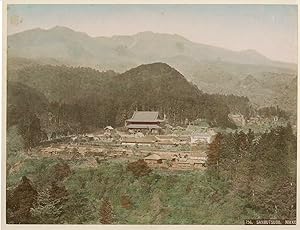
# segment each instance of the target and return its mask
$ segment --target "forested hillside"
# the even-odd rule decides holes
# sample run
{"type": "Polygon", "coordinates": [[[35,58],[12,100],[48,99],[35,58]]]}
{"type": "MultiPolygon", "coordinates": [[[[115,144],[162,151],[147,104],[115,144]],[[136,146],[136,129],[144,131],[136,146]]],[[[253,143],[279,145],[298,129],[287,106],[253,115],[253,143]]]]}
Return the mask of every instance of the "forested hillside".
{"type": "Polygon", "coordinates": [[[297,138],[293,133],[291,127],[280,127],[273,129],[269,132],[259,135],[255,135],[250,129],[247,133],[239,132],[223,135],[219,134],[209,148],[208,157],[208,164],[209,166],[208,173],[212,176],[229,182],[231,192],[241,198],[243,201],[244,210],[251,210],[256,212],[256,216],[267,218],[276,218],[291,219],[296,218],[296,178],[297,168],[296,164],[297,154],[297,138]]]}
{"type": "Polygon", "coordinates": [[[249,109],[249,100],[244,97],[212,95],[201,92],[198,88],[187,81],[178,71],[163,63],[154,63],[137,67],[122,74],[117,74],[111,71],[101,72],[88,68],[31,64],[8,74],[8,102],[9,126],[22,122],[25,115],[31,114],[38,117],[44,138],[47,134],[47,130],[55,129],[59,132],[82,132],[111,125],[118,127],[123,126],[125,120],[129,118],[135,110],[159,110],[161,117],[165,114],[171,124],[184,124],[186,120],[191,121],[200,118],[208,119],[213,126],[230,127],[235,127],[228,119],[229,112],[240,111],[247,114],[249,109]]]}

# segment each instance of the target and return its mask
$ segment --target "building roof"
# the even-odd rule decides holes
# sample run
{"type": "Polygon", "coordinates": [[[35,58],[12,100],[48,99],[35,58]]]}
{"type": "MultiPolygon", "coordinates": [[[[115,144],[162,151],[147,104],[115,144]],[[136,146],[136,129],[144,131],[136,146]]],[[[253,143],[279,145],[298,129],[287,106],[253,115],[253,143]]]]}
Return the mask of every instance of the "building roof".
{"type": "Polygon", "coordinates": [[[161,127],[155,124],[130,124],[126,126],[127,128],[132,129],[161,129],[161,127]]]}
{"type": "Polygon", "coordinates": [[[157,154],[152,154],[144,158],[146,160],[159,160],[162,158],[157,154]]]}
{"type": "Polygon", "coordinates": [[[200,132],[194,132],[190,135],[193,137],[199,137],[203,138],[203,137],[207,138],[212,136],[214,136],[208,133],[200,132]]]}
{"type": "Polygon", "coordinates": [[[169,135],[158,135],[160,136],[155,136],[157,140],[172,140],[176,137],[175,136],[169,135]]]}
{"type": "Polygon", "coordinates": [[[165,139],[160,139],[159,141],[159,138],[157,143],[163,145],[174,145],[177,143],[173,140],[165,139]]]}
{"type": "Polygon", "coordinates": [[[157,121],[158,119],[158,112],[156,111],[135,111],[131,119],[126,120],[129,121],[136,122],[140,122],[157,121]]]}
{"type": "Polygon", "coordinates": [[[155,143],[156,139],[154,137],[150,136],[145,136],[147,137],[134,138],[136,137],[123,137],[123,138],[122,142],[125,143],[155,143]]]}

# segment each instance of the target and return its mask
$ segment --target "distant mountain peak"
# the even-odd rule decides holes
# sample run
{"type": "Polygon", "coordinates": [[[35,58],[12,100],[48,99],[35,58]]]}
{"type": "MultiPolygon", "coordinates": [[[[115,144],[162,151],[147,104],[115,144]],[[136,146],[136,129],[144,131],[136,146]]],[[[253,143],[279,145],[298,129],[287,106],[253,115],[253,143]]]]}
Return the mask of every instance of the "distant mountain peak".
{"type": "Polygon", "coordinates": [[[186,41],[187,41],[191,42],[189,40],[182,36],[177,34],[163,33],[156,32],[150,31],[144,31],[137,33],[132,36],[143,37],[151,37],[158,36],[171,37],[186,41]]]}
{"type": "Polygon", "coordinates": [[[163,72],[168,71],[178,71],[176,70],[169,65],[163,62],[155,62],[153,63],[147,64],[143,64],[138,66],[135,68],[133,69],[147,69],[156,70],[160,72],[165,71],[163,72]]]}
{"type": "Polygon", "coordinates": [[[251,56],[260,57],[267,59],[268,59],[268,58],[257,51],[258,50],[252,49],[248,49],[240,51],[240,53],[251,56]]]}
{"type": "Polygon", "coordinates": [[[156,63],[144,64],[140,65],[127,71],[120,75],[130,75],[142,77],[149,78],[153,77],[156,78],[159,76],[170,76],[170,79],[180,79],[186,81],[188,81],[186,79],[179,71],[167,64],[162,62],[154,62],[156,63]]]}
{"type": "Polygon", "coordinates": [[[71,31],[75,31],[71,29],[71,28],[63,26],[56,25],[56,26],[50,28],[49,30],[62,30],[71,31]]]}
{"type": "Polygon", "coordinates": [[[151,31],[141,31],[143,32],[139,32],[134,35],[152,35],[157,34],[151,31]]]}
{"type": "Polygon", "coordinates": [[[71,32],[76,33],[87,34],[83,32],[76,31],[68,27],[56,25],[56,26],[49,28],[48,31],[52,31],[67,32],[71,32]]]}

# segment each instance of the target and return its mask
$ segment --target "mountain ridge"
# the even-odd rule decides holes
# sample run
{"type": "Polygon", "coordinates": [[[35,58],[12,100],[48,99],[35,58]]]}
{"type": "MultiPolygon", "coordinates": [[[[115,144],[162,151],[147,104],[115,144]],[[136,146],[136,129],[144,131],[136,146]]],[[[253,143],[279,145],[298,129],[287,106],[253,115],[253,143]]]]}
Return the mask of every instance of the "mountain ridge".
{"type": "MultiPolygon", "coordinates": [[[[54,34],[61,37],[56,38],[56,42],[59,44],[66,34],[70,35],[70,40],[76,40],[80,39],[87,40],[81,42],[91,42],[95,46],[99,45],[104,52],[105,50],[105,45],[108,47],[117,49],[120,46],[124,45],[123,49],[127,49],[128,42],[138,42],[138,44],[142,43],[140,46],[148,47],[144,43],[146,39],[149,43],[153,40],[167,44],[170,48],[162,47],[167,51],[174,52],[170,55],[166,51],[164,57],[175,56],[181,54],[185,54],[199,60],[216,60],[220,59],[240,63],[248,64],[279,65],[293,65],[294,63],[283,62],[272,60],[255,50],[247,50],[235,51],[221,47],[220,47],[194,42],[178,34],[158,33],[147,31],[137,33],[130,35],[114,35],[109,37],[105,36],[91,36],[86,33],[74,30],[64,26],[56,26],[49,29],[36,28],[12,34],[8,36],[8,41],[10,46],[17,45],[16,43],[21,41],[15,41],[24,34],[26,41],[26,36],[30,35],[34,37],[36,32],[40,36],[44,35],[51,36],[54,34]],[[197,49],[201,54],[197,56],[193,51],[193,49],[197,49]],[[226,55],[231,56],[229,59],[226,55]],[[205,54],[206,56],[200,57],[205,54]],[[114,42],[118,44],[113,44],[114,42]]],[[[136,56],[140,56],[138,50],[131,50],[136,56]]],[[[150,49],[147,49],[148,52],[154,52],[150,49]]],[[[31,45],[27,41],[26,45],[31,45]]],[[[22,46],[17,48],[22,50],[22,46]]],[[[18,56],[18,52],[15,52],[16,56],[18,56]]],[[[151,47],[156,45],[150,44],[151,47]]],[[[36,41],[34,45],[38,45],[36,41]]],[[[85,44],[77,44],[83,46],[85,44]]],[[[31,38],[32,42],[35,40],[31,38]]],[[[138,45],[136,49],[140,48],[138,45]]],[[[134,66],[130,66],[131,69],[134,66]]]]}
{"type": "Polygon", "coordinates": [[[252,103],[258,106],[264,106],[277,105],[294,113],[295,102],[286,103],[282,95],[289,95],[291,99],[295,89],[288,83],[297,76],[297,65],[283,63],[270,60],[254,50],[231,51],[221,48],[194,43],[178,35],[164,34],[159,34],[151,32],[143,32],[133,35],[106,37],[91,37],[86,34],[64,27],[54,27],[48,30],[38,29],[8,36],[8,66],[10,72],[14,72],[20,62],[10,62],[15,58],[26,58],[38,63],[47,64],[54,64],[78,67],[89,67],[101,71],[112,70],[119,73],[123,73],[139,65],[160,62],[166,63],[176,69],[190,82],[197,85],[202,92],[213,94],[238,95],[248,97],[252,103]],[[249,85],[252,90],[241,89],[236,86],[243,85],[244,79],[251,74],[257,82],[249,85]],[[288,88],[294,91],[289,93],[288,88]]]}

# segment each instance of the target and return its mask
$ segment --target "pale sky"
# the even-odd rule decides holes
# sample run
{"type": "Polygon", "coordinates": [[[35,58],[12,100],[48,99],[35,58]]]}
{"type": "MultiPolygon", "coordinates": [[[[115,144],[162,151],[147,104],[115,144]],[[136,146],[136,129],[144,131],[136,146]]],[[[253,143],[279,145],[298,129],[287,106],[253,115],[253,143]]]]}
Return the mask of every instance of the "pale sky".
{"type": "Polygon", "coordinates": [[[68,27],[74,30],[84,32],[93,37],[97,36],[130,35],[145,31],[150,31],[162,33],[178,34],[194,42],[217,46],[237,51],[249,49],[254,49],[271,59],[297,63],[297,21],[297,6],[289,5],[176,5],[58,5],[38,5],[9,5],[8,12],[8,34],[12,34],[18,32],[39,27],[39,28],[48,29],[58,25],[68,27]]]}

